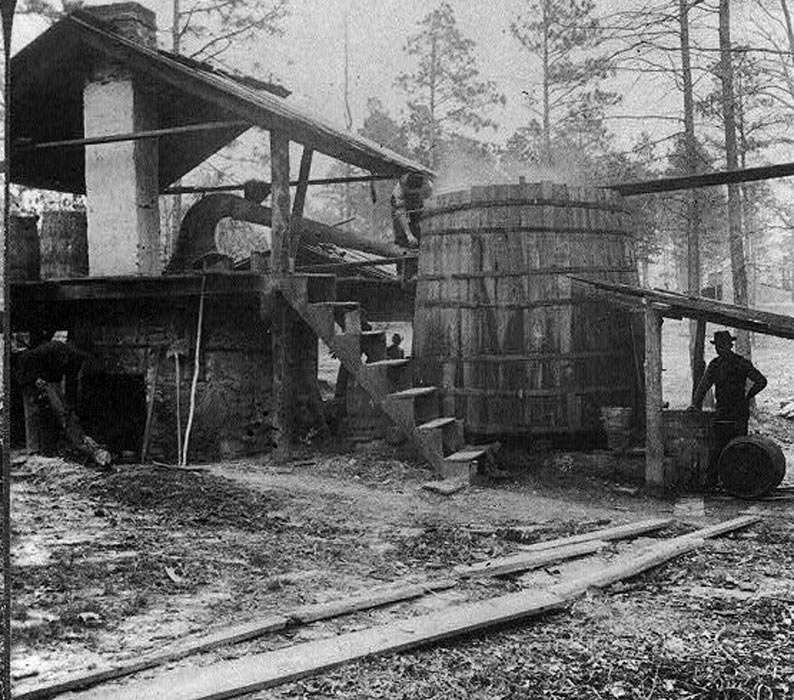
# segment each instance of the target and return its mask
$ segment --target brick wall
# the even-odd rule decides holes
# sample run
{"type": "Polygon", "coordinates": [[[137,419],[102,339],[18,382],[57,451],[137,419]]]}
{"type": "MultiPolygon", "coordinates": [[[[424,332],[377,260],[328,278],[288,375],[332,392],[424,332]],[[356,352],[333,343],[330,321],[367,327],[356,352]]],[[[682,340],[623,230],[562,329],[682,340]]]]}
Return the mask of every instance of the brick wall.
{"type": "MultiPolygon", "coordinates": [[[[257,303],[249,297],[238,301],[206,299],[194,421],[190,441],[190,460],[210,460],[266,451],[271,445],[271,399],[272,369],[269,327],[260,317],[257,303]]],[[[176,376],[174,357],[165,356],[167,348],[181,346],[179,391],[183,434],[187,419],[194,364],[198,300],[181,301],[120,302],[83,316],[72,329],[75,342],[94,356],[92,372],[139,375],[144,379],[148,400],[158,360],[150,458],[175,461],[177,457],[176,376]]],[[[108,397],[117,403],[122,415],[126,397],[108,397]]],[[[95,397],[97,401],[109,398],[95,397]]]]}

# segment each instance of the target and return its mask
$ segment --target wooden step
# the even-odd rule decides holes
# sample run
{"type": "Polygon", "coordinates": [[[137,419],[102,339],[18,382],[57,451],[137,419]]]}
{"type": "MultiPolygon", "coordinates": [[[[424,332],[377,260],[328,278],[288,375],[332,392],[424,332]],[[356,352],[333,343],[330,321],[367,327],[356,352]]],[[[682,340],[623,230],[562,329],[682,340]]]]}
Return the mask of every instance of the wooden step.
{"type": "Polygon", "coordinates": [[[437,392],[437,387],[430,386],[428,387],[415,387],[402,391],[389,394],[386,398],[398,400],[412,400],[418,397],[429,396],[437,392]]]}
{"type": "Polygon", "coordinates": [[[392,359],[380,360],[373,362],[367,364],[368,367],[384,367],[391,368],[407,366],[411,362],[410,358],[400,358],[398,359],[392,359]]]}
{"type": "Polygon", "coordinates": [[[409,359],[398,359],[396,360],[381,360],[365,363],[362,370],[362,375],[372,382],[381,398],[391,393],[410,388],[412,383],[412,376],[409,359]]]}
{"type": "Polygon", "coordinates": [[[469,448],[461,450],[451,455],[445,457],[445,461],[456,462],[467,462],[479,459],[489,451],[487,447],[485,448],[469,448]]]}
{"type": "Polygon", "coordinates": [[[383,405],[388,411],[390,407],[398,412],[402,416],[406,423],[413,426],[433,420],[439,416],[439,393],[437,387],[415,387],[387,395],[383,405]]]}
{"type": "Polygon", "coordinates": [[[417,430],[424,434],[436,433],[440,436],[441,444],[441,456],[455,453],[462,448],[464,441],[463,421],[458,419],[453,416],[446,416],[437,418],[417,426],[417,430]]]}
{"type": "Polygon", "coordinates": [[[455,423],[456,419],[455,417],[448,417],[446,416],[437,418],[417,426],[417,430],[431,430],[444,427],[455,423]]]}
{"type": "Polygon", "coordinates": [[[497,445],[484,445],[482,446],[468,446],[450,455],[445,457],[439,468],[440,475],[445,478],[455,478],[466,479],[470,482],[477,476],[478,470],[478,462],[497,445]]]}

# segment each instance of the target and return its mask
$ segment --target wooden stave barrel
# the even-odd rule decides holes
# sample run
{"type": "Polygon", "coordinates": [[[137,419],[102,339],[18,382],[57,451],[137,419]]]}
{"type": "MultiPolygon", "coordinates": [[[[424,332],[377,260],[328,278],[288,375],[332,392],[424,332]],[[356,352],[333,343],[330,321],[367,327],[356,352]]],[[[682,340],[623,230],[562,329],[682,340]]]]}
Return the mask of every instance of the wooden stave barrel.
{"type": "Polygon", "coordinates": [[[592,300],[582,285],[574,285],[567,274],[577,274],[618,282],[639,283],[629,214],[618,195],[598,190],[545,183],[477,187],[433,198],[423,217],[414,327],[414,355],[419,383],[444,386],[446,410],[465,420],[468,432],[481,436],[568,433],[600,430],[599,407],[605,405],[628,405],[640,416],[641,372],[636,364],[643,353],[641,332],[631,323],[629,313],[610,310],[605,316],[624,325],[620,349],[603,340],[603,325],[592,317],[604,315],[605,302],[592,300]],[[572,342],[571,330],[576,328],[579,335],[594,335],[599,342],[572,342]],[[576,235],[592,241],[581,249],[576,244],[576,235]],[[521,330],[510,340],[510,323],[521,330]],[[494,343],[487,339],[489,325],[492,336],[503,336],[494,343]],[[483,319],[476,318],[478,308],[486,310],[483,319]],[[500,246],[482,245],[486,237],[500,246]],[[535,271],[530,281],[527,269],[535,271]],[[613,381],[599,381],[612,375],[613,381]]]}
{"type": "Polygon", "coordinates": [[[735,437],[720,453],[718,464],[718,472],[723,486],[729,494],[743,498],[756,498],[767,494],[772,491],[782,482],[786,469],[785,455],[780,447],[768,437],[757,435],[735,437]],[[753,479],[753,473],[759,466],[763,470],[753,479]]]}
{"type": "Polygon", "coordinates": [[[8,272],[10,281],[31,281],[40,279],[40,267],[41,259],[40,244],[37,225],[38,217],[34,216],[11,215],[8,248],[8,272]]]}
{"type": "Polygon", "coordinates": [[[86,212],[82,210],[52,210],[43,212],[41,232],[41,275],[43,279],[56,279],[87,276],[89,271],[88,266],[87,222],[86,212]]]}

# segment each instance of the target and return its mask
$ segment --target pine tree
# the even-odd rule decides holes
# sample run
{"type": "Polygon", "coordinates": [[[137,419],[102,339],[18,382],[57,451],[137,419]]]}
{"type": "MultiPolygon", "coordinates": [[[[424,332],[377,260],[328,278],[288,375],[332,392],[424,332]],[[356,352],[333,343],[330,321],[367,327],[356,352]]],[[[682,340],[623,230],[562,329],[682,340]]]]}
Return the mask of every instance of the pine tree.
{"type": "Polygon", "coordinates": [[[413,71],[401,73],[395,83],[408,97],[408,126],[415,156],[435,169],[440,165],[440,143],[451,134],[463,131],[477,132],[486,127],[494,127],[495,123],[486,115],[490,108],[504,103],[505,99],[492,81],[482,80],[474,53],[475,43],[462,35],[457,25],[453,9],[449,3],[443,2],[419,22],[419,31],[409,37],[404,50],[408,57],[416,59],[417,65],[413,71]]]}
{"type": "Polygon", "coordinates": [[[536,100],[536,91],[529,89],[525,91],[530,101],[530,109],[534,115],[531,125],[540,136],[542,161],[550,165],[554,160],[553,142],[558,139],[575,148],[602,146],[607,134],[603,122],[605,109],[620,102],[619,94],[601,89],[600,83],[612,74],[608,56],[595,53],[603,38],[603,31],[593,14],[595,6],[592,0],[537,0],[528,3],[526,12],[511,24],[511,31],[524,49],[538,60],[540,75],[540,97],[536,100]]]}

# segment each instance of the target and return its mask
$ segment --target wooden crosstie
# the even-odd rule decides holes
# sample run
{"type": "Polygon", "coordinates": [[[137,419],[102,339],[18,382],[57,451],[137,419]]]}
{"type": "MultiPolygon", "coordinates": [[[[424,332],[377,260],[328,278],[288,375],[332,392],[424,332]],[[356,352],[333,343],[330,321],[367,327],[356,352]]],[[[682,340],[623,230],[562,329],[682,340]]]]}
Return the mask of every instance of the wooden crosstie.
{"type": "Polygon", "coordinates": [[[435,386],[414,386],[411,358],[386,360],[386,331],[361,331],[361,308],[358,302],[336,300],[336,279],[334,275],[293,274],[280,280],[279,288],[285,299],[328,347],[372,400],[430,464],[442,478],[456,477],[470,480],[497,445],[465,446],[464,441],[464,423],[453,415],[442,415],[442,390],[435,386]],[[362,361],[362,355],[366,355],[367,361],[362,361]]]}

